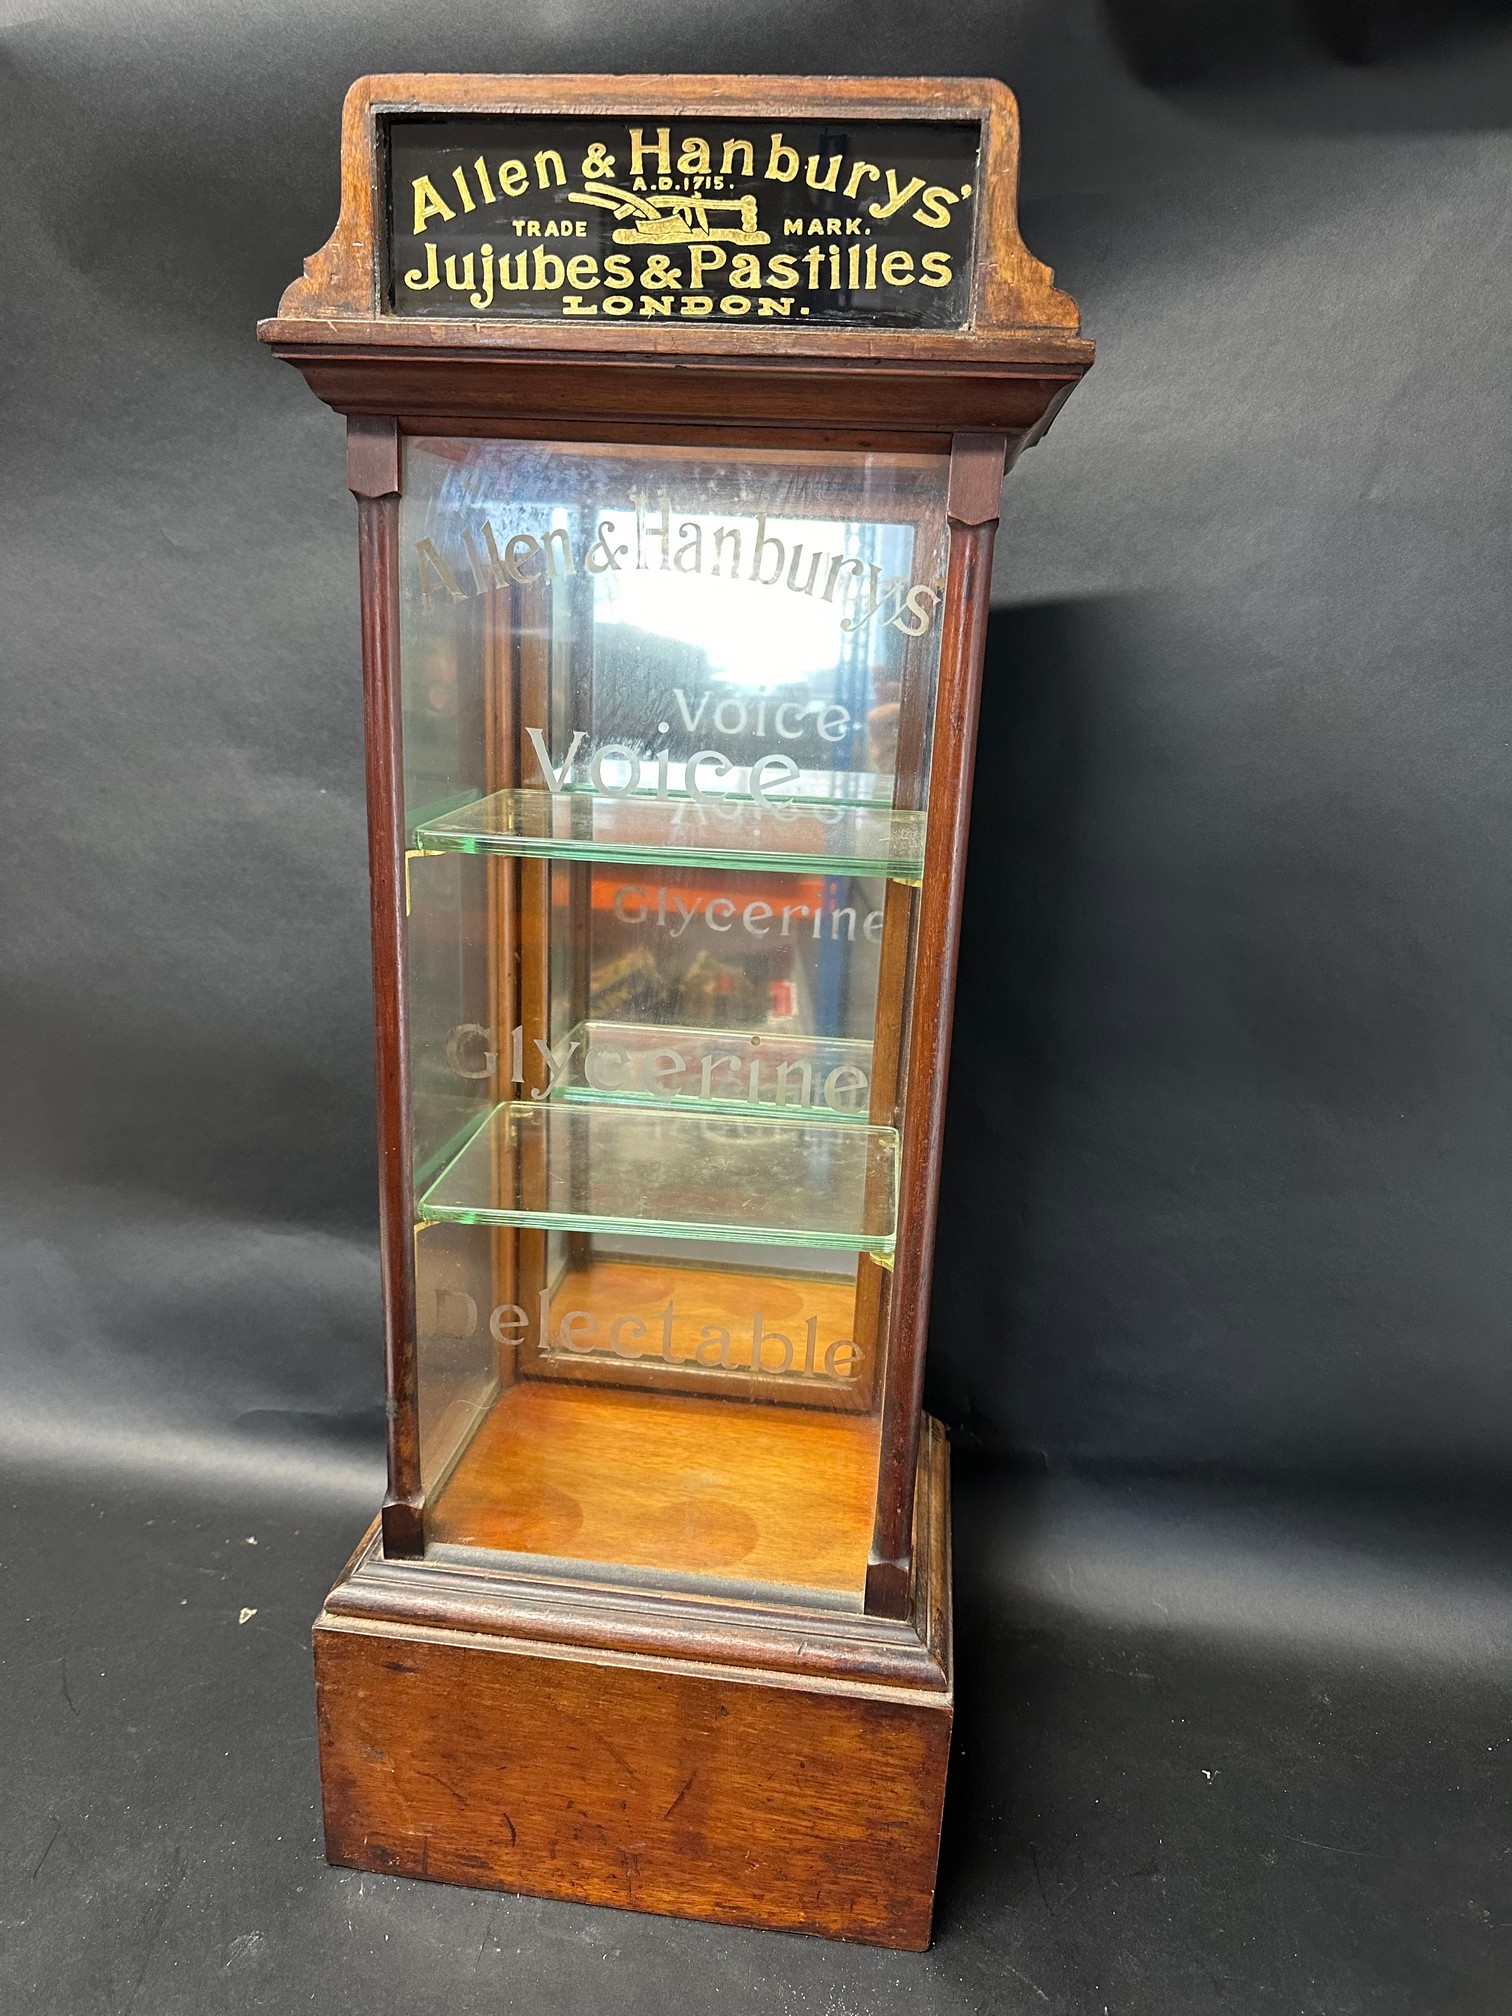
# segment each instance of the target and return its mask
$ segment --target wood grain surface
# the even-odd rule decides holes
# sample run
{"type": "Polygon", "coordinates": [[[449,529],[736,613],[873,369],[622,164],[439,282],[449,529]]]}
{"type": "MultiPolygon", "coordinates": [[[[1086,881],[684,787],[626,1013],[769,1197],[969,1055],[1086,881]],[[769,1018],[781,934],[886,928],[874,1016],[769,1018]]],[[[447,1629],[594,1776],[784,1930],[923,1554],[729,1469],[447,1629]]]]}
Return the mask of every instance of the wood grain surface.
{"type": "Polygon", "coordinates": [[[821,1590],[754,1596],[740,1585],[659,1587],[648,1578],[532,1559],[449,1550],[417,1560],[390,1560],[375,1520],[326,1598],[325,1615],[374,1625],[434,1628],[614,1654],[630,1651],[722,1665],[903,1686],[937,1693],[950,1691],[948,1508],[948,1445],[938,1423],[925,1416],[916,1489],[911,1609],[902,1620],[873,1615],[821,1590]]]}
{"type": "Polygon", "coordinates": [[[921,1950],[928,1941],[953,1709],[947,1456],[939,1426],[926,1421],[917,1504],[915,1613],[902,1624],[863,1614],[556,1582],[426,1562],[386,1562],[370,1534],[329,1598],[314,1633],[327,1856],[355,1868],[921,1950]]]}
{"type": "Polygon", "coordinates": [[[745,1925],[804,1931],[916,1950],[928,1943],[952,1713],[949,1697],[623,1658],[609,1662],[479,1638],[431,1636],[321,1621],[315,1645],[328,1859],[350,1867],[745,1925]]]}
{"type": "Polygon", "coordinates": [[[878,1423],[873,1417],[526,1379],[502,1392],[427,1515],[427,1542],[822,1590],[861,1600],[872,1527],[878,1456],[878,1423]]]}

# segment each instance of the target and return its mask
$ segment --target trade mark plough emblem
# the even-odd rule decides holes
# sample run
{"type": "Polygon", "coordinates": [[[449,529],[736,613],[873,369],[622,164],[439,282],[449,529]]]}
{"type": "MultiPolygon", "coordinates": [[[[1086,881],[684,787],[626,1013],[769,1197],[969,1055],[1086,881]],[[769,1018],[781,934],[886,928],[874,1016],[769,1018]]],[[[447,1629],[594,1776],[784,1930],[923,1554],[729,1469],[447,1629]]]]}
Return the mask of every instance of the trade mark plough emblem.
{"type": "Polygon", "coordinates": [[[633,225],[613,231],[614,243],[626,245],[663,245],[717,242],[749,246],[770,244],[770,235],[758,228],[757,202],[753,194],[727,200],[694,195],[659,194],[651,197],[616,189],[571,193],[568,200],[610,210],[617,220],[634,219],[633,225]],[[737,213],[739,224],[710,223],[710,213],[737,213]]]}

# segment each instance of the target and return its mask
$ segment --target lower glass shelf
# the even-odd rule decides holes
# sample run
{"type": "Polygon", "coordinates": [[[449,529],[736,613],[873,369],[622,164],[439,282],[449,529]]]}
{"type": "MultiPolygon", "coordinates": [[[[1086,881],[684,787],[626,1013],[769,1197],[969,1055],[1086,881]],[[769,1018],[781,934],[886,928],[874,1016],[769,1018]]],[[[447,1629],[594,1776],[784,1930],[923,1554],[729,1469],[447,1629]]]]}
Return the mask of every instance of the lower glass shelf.
{"type": "Polygon", "coordinates": [[[578,1023],[557,1047],[556,1056],[564,1060],[554,1096],[569,1103],[657,1104],[699,1111],[842,1120],[853,1125],[867,1121],[874,1049],[870,1040],[789,1035],[779,1030],[751,1031],[593,1019],[578,1023]]]}
{"type": "Polygon", "coordinates": [[[795,1115],[768,1118],[630,1104],[565,1104],[554,1101],[501,1103],[424,1193],[417,1214],[426,1222],[503,1225],[890,1254],[895,1243],[898,1135],[889,1128],[795,1115]]]}

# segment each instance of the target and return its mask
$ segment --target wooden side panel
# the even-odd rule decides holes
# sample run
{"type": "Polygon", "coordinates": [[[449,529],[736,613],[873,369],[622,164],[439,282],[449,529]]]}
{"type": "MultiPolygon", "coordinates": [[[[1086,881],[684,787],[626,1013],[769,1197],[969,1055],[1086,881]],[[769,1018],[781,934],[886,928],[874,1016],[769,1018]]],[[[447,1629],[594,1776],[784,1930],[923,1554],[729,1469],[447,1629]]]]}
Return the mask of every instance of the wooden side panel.
{"type": "Polygon", "coordinates": [[[876,1522],[867,1585],[867,1609],[899,1618],[909,1611],[915,1480],[922,1418],[923,1385],[958,944],[964,886],[981,678],[988,616],[992,556],[1005,464],[1002,435],[958,435],[952,454],[947,511],[951,534],[935,723],[933,775],[915,970],[915,990],[910,1012],[899,1187],[899,1241],[893,1285],[876,1522]]]}
{"type": "Polygon", "coordinates": [[[380,417],[348,423],[348,482],[358,504],[379,1167],[380,1253],[383,1274],[389,1482],[383,1510],[384,1547],[397,1558],[422,1553],[423,1492],[420,1453],[407,983],[402,722],[399,662],[398,542],[401,471],[397,422],[380,417]]]}
{"type": "Polygon", "coordinates": [[[356,1868],[748,1926],[801,1931],[916,1951],[928,1945],[952,1715],[950,1696],[864,1689],[625,1658],[610,1661],[457,1634],[420,1636],[325,1618],[314,1632],[328,1858],[356,1868]]]}

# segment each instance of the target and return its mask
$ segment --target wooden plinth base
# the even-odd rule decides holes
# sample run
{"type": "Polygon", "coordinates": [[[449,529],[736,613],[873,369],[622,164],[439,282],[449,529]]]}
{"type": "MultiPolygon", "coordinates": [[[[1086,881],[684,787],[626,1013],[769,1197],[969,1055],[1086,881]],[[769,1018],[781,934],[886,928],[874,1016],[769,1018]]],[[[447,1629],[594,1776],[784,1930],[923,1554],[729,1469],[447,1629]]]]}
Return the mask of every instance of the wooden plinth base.
{"type": "Polygon", "coordinates": [[[928,1421],[920,1455],[913,1616],[897,1623],[846,1610],[793,1612],[722,1600],[526,1578],[427,1562],[385,1562],[371,1534],[328,1600],[314,1630],[327,1853],[332,1862],[356,1868],[757,1927],[802,1931],[917,1951],[928,1945],[952,1715],[946,1450],[942,1433],[928,1421]]]}

